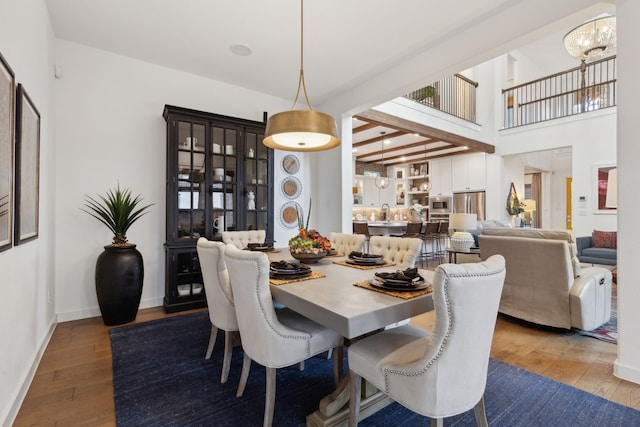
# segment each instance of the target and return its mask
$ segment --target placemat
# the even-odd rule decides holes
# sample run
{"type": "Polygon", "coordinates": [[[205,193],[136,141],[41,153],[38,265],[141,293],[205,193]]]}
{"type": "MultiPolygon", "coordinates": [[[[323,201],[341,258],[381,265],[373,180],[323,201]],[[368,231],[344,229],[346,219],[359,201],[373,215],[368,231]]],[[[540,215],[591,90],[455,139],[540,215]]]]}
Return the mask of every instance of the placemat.
{"type": "Polygon", "coordinates": [[[426,289],[415,291],[394,291],[378,288],[373,286],[367,281],[362,281],[352,284],[355,286],[378,292],[386,294],[392,296],[404,299],[410,299],[430,293],[433,291],[433,285],[429,285],[426,289]]]}
{"type": "Polygon", "coordinates": [[[388,262],[384,264],[380,265],[356,265],[348,263],[344,260],[340,260],[342,261],[333,261],[334,264],[336,264],[363,270],[378,268],[387,267],[395,265],[396,264],[392,262],[388,262]]]}
{"type": "Polygon", "coordinates": [[[335,253],[337,254],[327,255],[326,254],[325,258],[332,258],[339,257],[343,257],[346,255],[341,253],[335,253]]]}
{"type": "Polygon", "coordinates": [[[270,278],[269,280],[271,284],[276,285],[281,285],[296,282],[326,277],[326,275],[322,273],[314,271],[312,271],[311,275],[305,277],[292,279],[278,279],[270,278]]]}

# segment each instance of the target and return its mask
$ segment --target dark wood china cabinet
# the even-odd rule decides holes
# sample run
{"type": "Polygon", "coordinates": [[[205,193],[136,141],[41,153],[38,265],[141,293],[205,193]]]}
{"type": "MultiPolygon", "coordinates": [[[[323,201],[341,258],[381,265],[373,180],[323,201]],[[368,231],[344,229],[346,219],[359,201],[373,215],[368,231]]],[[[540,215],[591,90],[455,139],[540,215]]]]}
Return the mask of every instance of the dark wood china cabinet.
{"type": "Polygon", "coordinates": [[[213,240],[221,240],[221,231],[265,229],[267,241],[273,241],[273,150],[262,145],[265,123],[236,118],[173,106],[165,105],[163,116],[166,121],[167,158],[166,173],[166,270],[164,307],[167,312],[171,312],[207,306],[196,246],[199,236],[213,240]]]}

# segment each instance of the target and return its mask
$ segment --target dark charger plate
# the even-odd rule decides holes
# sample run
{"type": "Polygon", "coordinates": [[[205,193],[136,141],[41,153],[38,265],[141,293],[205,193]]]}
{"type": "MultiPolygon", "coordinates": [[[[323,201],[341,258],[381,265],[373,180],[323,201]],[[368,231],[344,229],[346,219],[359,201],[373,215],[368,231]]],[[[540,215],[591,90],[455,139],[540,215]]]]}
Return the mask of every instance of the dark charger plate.
{"type": "Polygon", "coordinates": [[[396,284],[390,284],[374,279],[370,279],[369,282],[374,287],[386,290],[395,291],[403,291],[401,292],[410,291],[416,291],[425,289],[429,287],[429,283],[425,281],[419,282],[414,285],[416,286],[403,286],[396,284]]]}
{"type": "Polygon", "coordinates": [[[269,274],[270,278],[279,279],[292,279],[303,278],[308,276],[312,274],[311,270],[305,270],[294,272],[289,272],[283,273],[271,270],[269,274]]]}

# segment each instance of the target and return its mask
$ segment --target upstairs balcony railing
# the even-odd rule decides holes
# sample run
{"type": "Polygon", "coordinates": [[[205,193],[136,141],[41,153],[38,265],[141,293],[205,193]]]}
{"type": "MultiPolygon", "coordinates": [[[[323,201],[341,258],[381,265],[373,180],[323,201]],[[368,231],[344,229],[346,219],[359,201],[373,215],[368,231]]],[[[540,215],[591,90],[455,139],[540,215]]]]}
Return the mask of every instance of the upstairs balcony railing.
{"type": "Polygon", "coordinates": [[[583,63],[578,67],[533,81],[502,90],[504,110],[504,129],[537,123],[615,106],[616,100],[617,75],[616,70],[616,55],[587,64],[583,63]]]}
{"type": "Polygon", "coordinates": [[[476,123],[476,90],[478,83],[458,74],[451,76],[414,91],[404,96],[406,98],[427,106],[434,108],[462,119],[476,123]]]}

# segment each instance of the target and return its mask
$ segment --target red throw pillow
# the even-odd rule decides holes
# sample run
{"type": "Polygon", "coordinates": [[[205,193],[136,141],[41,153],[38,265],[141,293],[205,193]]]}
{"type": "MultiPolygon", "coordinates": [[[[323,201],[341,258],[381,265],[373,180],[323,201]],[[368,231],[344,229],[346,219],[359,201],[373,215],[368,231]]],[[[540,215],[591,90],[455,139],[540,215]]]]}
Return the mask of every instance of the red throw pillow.
{"type": "Polygon", "coordinates": [[[595,230],[593,232],[593,246],[597,248],[606,248],[617,249],[617,232],[607,232],[595,230]]]}

